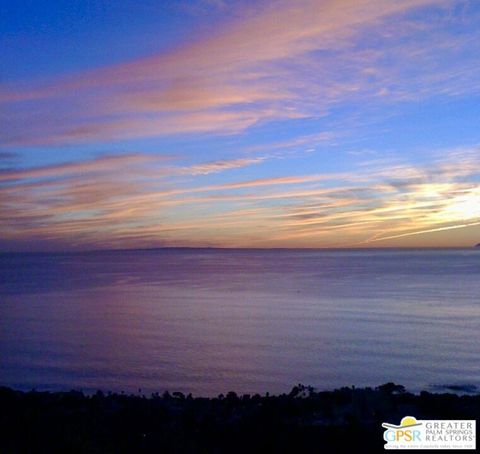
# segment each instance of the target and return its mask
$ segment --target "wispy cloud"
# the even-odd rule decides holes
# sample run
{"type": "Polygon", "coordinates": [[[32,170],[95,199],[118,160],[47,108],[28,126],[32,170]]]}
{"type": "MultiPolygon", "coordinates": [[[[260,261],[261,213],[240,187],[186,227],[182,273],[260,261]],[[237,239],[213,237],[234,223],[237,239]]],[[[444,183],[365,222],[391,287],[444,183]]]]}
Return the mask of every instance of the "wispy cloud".
{"type": "Polygon", "coordinates": [[[73,175],[81,175],[85,173],[98,173],[107,171],[118,170],[126,171],[132,166],[137,166],[146,162],[159,161],[166,159],[162,157],[148,155],[137,153],[134,154],[110,155],[98,157],[90,160],[70,162],[30,168],[13,168],[0,170],[0,181],[22,180],[26,179],[51,177],[60,178],[73,175]]]}
{"type": "Polygon", "coordinates": [[[181,170],[185,173],[193,175],[206,175],[212,173],[216,173],[227,170],[246,167],[253,164],[257,164],[262,162],[267,158],[261,157],[255,158],[243,158],[227,160],[222,160],[209,162],[201,164],[195,164],[188,167],[185,167],[181,170]]]}
{"type": "Polygon", "coordinates": [[[205,185],[198,184],[205,172],[227,172],[239,166],[255,164],[249,160],[236,159],[191,166],[188,181],[184,181],[185,169],[161,158],[138,154],[99,157],[89,160],[4,172],[0,190],[0,231],[3,238],[15,242],[30,238],[81,247],[205,244],[227,246],[306,246],[389,245],[414,236],[480,225],[480,154],[477,149],[445,151],[445,157],[427,165],[397,164],[393,184],[386,163],[342,173],[284,176],[205,185]]]}
{"type": "Polygon", "coordinates": [[[475,143],[474,98],[480,91],[480,10],[472,2],[439,0],[320,0],[233,2],[180,2],[177,7],[196,17],[197,24],[214,7],[216,29],[200,26],[182,41],[166,43],[157,54],[61,75],[0,84],[0,142],[7,151],[0,152],[0,237],[13,244],[32,239],[72,247],[102,247],[164,245],[279,246],[409,245],[450,232],[443,244],[468,244],[461,234],[475,230],[480,218],[480,153],[477,147],[453,149],[452,143],[475,143]],[[443,115],[447,100],[454,100],[460,114],[446,129],[443,115]],[[90,159],[92,149],[104,150],[121,149],[135,152],[102,154],[90,159]],[[450,150],[433,146],[445,138],[450,150]]]}
{"type": "Polygon", "coordinates": [[[452,95],[461,86],[469,90],[477,89],[466,79],[479,73],[474,56],[462,56],[462,49],[472,45],[471,37],[452,41],[452,34],[436,31],[434,48],[415,38],[427,36],[423,29],[405,16],[421,7],[440,8],[449,3],[430,0],[407,0],[400,2],[376,0],[326,2],[315,0],[303,0],[298,2],[277,1],[258,5],[243,16],[238,13],[234,21],[224,24],[216,34],[199,36],[196,40],[154,56],[69,76],[59,77],[45,83],[30,82],[0,87],[0,98],[8,113],[2,129],[3,143],[13,145],[42,143],[47,144],[84,141],[122,139],[180,133],[236,133],[260,122],[324,115],[331,104],[345,100],[385,98],[406,99],[449,90],[452,95]],[[459,74],[435,64],[440,58],[456,61],[459,74]],[[373,30],[383,44],[363,39],[361,47],[356,40],[373,30]],[[460,76],[463,83],[451,83],[460,76]]]}
{"type": "Polygon", "coordinates": [[[430,233],[440,232],[445,231],[458,229],[480,225],[480,221],[476,222],[462,223],[449,226],[440,227],[423,230],[408,232],[395,235],[386,236],[380,237],[372,237],[359,244],[367,244],[395,239],[418,235],[424,235],[430,233]]]}

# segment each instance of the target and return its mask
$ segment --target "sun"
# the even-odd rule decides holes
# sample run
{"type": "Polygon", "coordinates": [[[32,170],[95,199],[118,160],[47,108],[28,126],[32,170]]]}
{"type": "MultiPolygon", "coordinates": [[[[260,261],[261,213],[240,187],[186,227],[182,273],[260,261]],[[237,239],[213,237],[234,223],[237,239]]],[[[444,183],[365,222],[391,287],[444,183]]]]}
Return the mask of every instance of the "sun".
{"type": "Polygon", "coordinates": [[[478,218],[480,215],[480,190],[477,190],[456,198],[452,200],[452,203],[448,206],[446,210],[447,214],[449,214],[451,218],[458,219],[465,219],[478,218]]]}

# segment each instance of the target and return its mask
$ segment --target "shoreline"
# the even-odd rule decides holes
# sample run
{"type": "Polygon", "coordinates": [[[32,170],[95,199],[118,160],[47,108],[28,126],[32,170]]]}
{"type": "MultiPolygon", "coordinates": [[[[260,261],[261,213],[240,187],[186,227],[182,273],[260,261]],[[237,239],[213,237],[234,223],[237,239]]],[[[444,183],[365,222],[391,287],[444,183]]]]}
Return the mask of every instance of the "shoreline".
{"type": "Polygon", "coordinates": [[[105,387],[53,387],[42,385],[31,386],[4,384],[0,383],[0,390],[8,390],[25,394],[31,393],[44,394],[57,394],[74,393],[81,394],[86,398],[101,394],[107,396],[119,395],[129,397],[139,397],[148,399],[161,397],[165,395],[181,395],[195,399],[217,399],[221,396],[226,396],[229,392],[234,393],[240,398],[244,396],[277,397],[291,395],[293,389],[299,386],[311,391],[312,394],[331,393],[349,389],[357,391],[363,390],[368,391],[378,391],[386,387],[393,386],[397,392],[418,396],[422,393],[437,395],[451,394],[459,396],[471,396],[480,395],[480,387],[470,383],[433,384],[428,386],[411,388],[391,382],[376,386],[341,385],[334,388],[321,388],[317,386],[305,385],[301,383],[296,384],[288,391],[254,391],[240,392],[232,390],[224,392],[209,394],[203,394],[185,390],[181,388],[173,390],[168,388],[156,389],[146,389],[138,387],[122,389],[109,389],[105,387]]]}
{"type": "Polygon", "coordinates": [[[314,452],[322,449],[328,452],[352,452],[362,444],[370,452],[383,452],[382,422],[398,423],[406,414],[421,419],[480,419],[480,394],[433,393],[425,391],[415,394],[409,393],[400,385],[390,383],[374,388],[342,388],[331,391],[317,391],[313,388],[299,384],[287,394],[241,395],[232,392],[212,398],[196,397],[178,392],[153,393],[150,397],[129,394],[98,392],[90,396],[78,391],[60,392],[36,391],[23,392],[0,386],[1,423],[5,435],[0,438],[0,452],[43,452],[47,451],[82,452],[243,452],[259,449],[268,452],[314,452]]]}

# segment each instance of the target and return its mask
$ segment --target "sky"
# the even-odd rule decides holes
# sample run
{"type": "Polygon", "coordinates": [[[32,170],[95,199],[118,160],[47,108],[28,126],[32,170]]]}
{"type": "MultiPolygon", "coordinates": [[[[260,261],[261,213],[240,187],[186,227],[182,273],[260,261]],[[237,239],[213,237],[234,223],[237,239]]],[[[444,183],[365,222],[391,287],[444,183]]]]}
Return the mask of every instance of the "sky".
{"type": "Polygon", "coordinates": [[[0,251],[74,250],[161,247],[334,248],[351,247],[460,247],[480,244],[480,1],[354,0],[227,1],[221,0],[133,1],[8,0],[0,2],[0,251]]]}

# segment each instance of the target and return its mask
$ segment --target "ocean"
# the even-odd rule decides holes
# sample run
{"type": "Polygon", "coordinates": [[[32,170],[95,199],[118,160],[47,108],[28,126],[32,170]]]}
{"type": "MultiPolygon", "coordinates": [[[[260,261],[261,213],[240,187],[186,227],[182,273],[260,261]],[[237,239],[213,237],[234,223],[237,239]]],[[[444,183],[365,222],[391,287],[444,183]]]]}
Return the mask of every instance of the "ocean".
{"type": "Polygon", "coordinates": [[[392,380],[412,391],[480,388],[480,250],[445,249],[385,250],[268,250],[194,249],[160,249],[150,250],[67,253],[0,254],[0,385],[25,390],[97,390],[142,393],[176,391],[209,397],[233,390],[239,393],[286,393],[298,382],[324,390],[347,386],[376,386],[392,380]]]}

